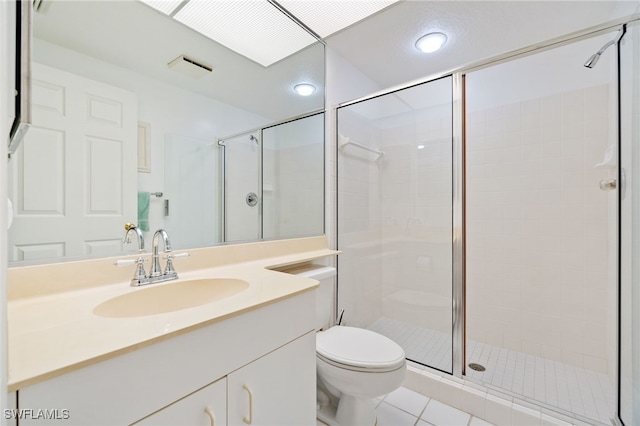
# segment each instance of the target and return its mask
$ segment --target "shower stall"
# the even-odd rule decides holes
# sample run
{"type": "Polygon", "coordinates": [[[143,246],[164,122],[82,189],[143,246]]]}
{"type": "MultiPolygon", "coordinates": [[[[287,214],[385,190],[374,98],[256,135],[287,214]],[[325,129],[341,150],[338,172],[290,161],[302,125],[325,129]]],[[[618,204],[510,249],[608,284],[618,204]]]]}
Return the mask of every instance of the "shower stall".
{"type": "Polygon", "coordinates": [[[253,241],[263,239],[290,238],[323,234],[324,172],[323,150],[324,132],[324,113],[317,113],[259,129],[255,131],[219,140],[217,144],[221,147],[222,171],[222,218],[223,242],[253,241]]]}
{"type": "Polygon", "coordinates": [[[449,373],[453,372],[453,340],[452,331],[453,229],[452,96],[453,78],[450,76],[340,108],[338,116],[339,139],[338,176],[338,244],[343,253],[339,261],[340,307],[345,309],[347,322],[356,326],[365,326],[392,338],[402,346],[410,359],[449,373]]]}
{"type": "Polygon", "coordinates": [[[322,235],[324,227],[324,112],[307,115],[240,134],[215,140],[200,139],[171,134],[165,135],[165,167],[164,226],[173,237],[173,246],[186,248],[204,246],[224,242],[241,242],[322,235]]]}
{"type": "Polygon", "coordinates": [[[447,377],[457,377],[489,393],[593,424],[609,424],[612,418],[625,425],[639,424],[640,295],[636,261],[640,247],[637,173],[640,138],[638,26],[637,22],[604,29],[518,56],[506,57],[407,87],[340,105],[337,112],[338,249],[344,252],[338,261],[338,309],[345,309],[343,323],[375,330],[401,344],[410,360],[447,377]]]}

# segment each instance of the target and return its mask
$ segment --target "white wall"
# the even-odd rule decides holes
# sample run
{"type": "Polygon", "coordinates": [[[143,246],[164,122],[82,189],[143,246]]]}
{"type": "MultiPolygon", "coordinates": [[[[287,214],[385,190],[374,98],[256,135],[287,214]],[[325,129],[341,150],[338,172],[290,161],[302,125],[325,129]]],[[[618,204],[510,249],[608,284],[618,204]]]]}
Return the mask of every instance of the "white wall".
{"type": "MultiPolygon", "coordinates": [[[[34,60],[41,63],[113,85],[136,93],[138,98],[138,120],[151,124],[151,173],[138,173],[138,190],[163,193],[165,185],[164,167],[165,163],[164,151],[165,143],[165,135],[171,134],[183,136],[187,138],[208,140],[214,142],[217,137],[221,138],[269,123],[265,118],[252,113],[167,84],[132,72],[75,52],[36,38],[34,45],[34,60]]],[[[150,209],[150,233],[163,226],[164,221],[162,199],[152,197],[150,209]]],[[[201,196],[197,188],[193,188],[193,199],[197,201],[201,196]]]]}
{"type": "Polygon", "coordinates": [[[467,78],[468,101],[467,126],[467,332],[470,339],[565,362],[606,373],[614,361],[606,349],[615,344],[615,335],[607,325],[615,314],[615,308],[607,304],[610,292],[615,291],[615,283],[609,275],[609,265],[616,257],[609,251],[609,239],[615,237],[615,227],[609,226],[609,195],[598,188],[599,181],[608,177],[608,170],[593,167],[603,159],[605,149],[613,142],[609,131],[615,124],[609,102],[612,78],[608,62],[615,57],[613,50],[591,70],[582,67],[583,62],[606,41],[612,39],[609,35],[469,74],[467,78]]]}

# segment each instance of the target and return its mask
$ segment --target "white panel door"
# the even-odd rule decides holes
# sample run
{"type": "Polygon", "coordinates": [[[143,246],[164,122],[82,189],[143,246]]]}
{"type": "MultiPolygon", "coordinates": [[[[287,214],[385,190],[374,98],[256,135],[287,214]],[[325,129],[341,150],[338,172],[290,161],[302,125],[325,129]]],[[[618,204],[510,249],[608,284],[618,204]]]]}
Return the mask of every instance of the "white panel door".
{"type": "Polygon", "coordinates": [[[33,125],[28,131],[20,148],[10,162],[10,196],[14,204],[14,222],[9,232],[9,256],[11,261],[30,260],[61,256],[112,255],[122,251],[123,225],[127,222],[137,223],[137,100],[133,93],[76,75],[38,64],[33,64],[33,125]]]}

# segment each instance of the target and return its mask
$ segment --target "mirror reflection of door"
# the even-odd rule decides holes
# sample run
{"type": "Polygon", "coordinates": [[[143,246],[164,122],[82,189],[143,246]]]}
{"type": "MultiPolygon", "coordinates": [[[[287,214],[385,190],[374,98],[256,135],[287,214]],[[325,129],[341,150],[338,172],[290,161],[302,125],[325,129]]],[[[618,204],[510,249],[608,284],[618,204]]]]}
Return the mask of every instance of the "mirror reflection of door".
{"type": "Polygon", "coordinates": [[[262,207],[261,174],[261,146],[258,131],[224,140],[225,163],[224,168],[224,183],[225,215],[224,226],[226,242],[236,242],[262,239],[261,211],[262,207]],[[251,194],[255,194],[257,201],[253,203],[251,194]]]}
{"type": "Polygon", "coordinates": [[[137,101],[135,95],[130,92],[83,77],[38,64],[33,64],[33,124],[20,147],[9,163],[9,196],[14,202],[15,220],[9,231],[9,261],[29,261],[46,258],[66,256],[102,255],[120,252],[124,222],[136,222],[137,212],[136,196],[137,180],[137,101]]]}

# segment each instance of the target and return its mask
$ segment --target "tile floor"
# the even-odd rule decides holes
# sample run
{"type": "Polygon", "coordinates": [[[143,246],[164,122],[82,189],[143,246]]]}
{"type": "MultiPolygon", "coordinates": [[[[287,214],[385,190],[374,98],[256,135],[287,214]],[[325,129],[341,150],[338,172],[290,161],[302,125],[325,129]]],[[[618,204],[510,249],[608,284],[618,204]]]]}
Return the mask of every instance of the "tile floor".
{"type": "MultiPolygon", "coordinates": [[[[488,388],[509,393],[526,401],[593,423],[608,424],[615,411],[615,391],[607,375],[557,361],[469,340],[467,344],[467,363],[479,363],[487,369],[483,372],[467,371],[467,379],[482,384],[488,388]]],[[[451,337],[435,331],[408,324],[390,318],[381,318],[368,327],[394,340],[404,348],[408,359],[445,371],[451,371],[451,337]]]]}
{"type": "Polygon", "coordinates": [[[487,344],[470,341],[468,344],[467,361],[478,363],[486,367],[486,372],[467,371],[467,379],[481,383],[490,389],[502,390],[524,397],[525,400],[538,402],[542,406],[559,409],[558,411],[586,421],[590,420],[608,425],[616,410],[615,390],[607,375],[572,365],[487,344]]]}
{"type": "MultiPolygon", "coordinates": [[[[377,401],[377,426],[485,426],[491,424],[481,419],[432,399],[406,388],[402,387],[377,401]]],[[[323,422],[318,421],[317,426],[325,426],[323,422]]]]}

